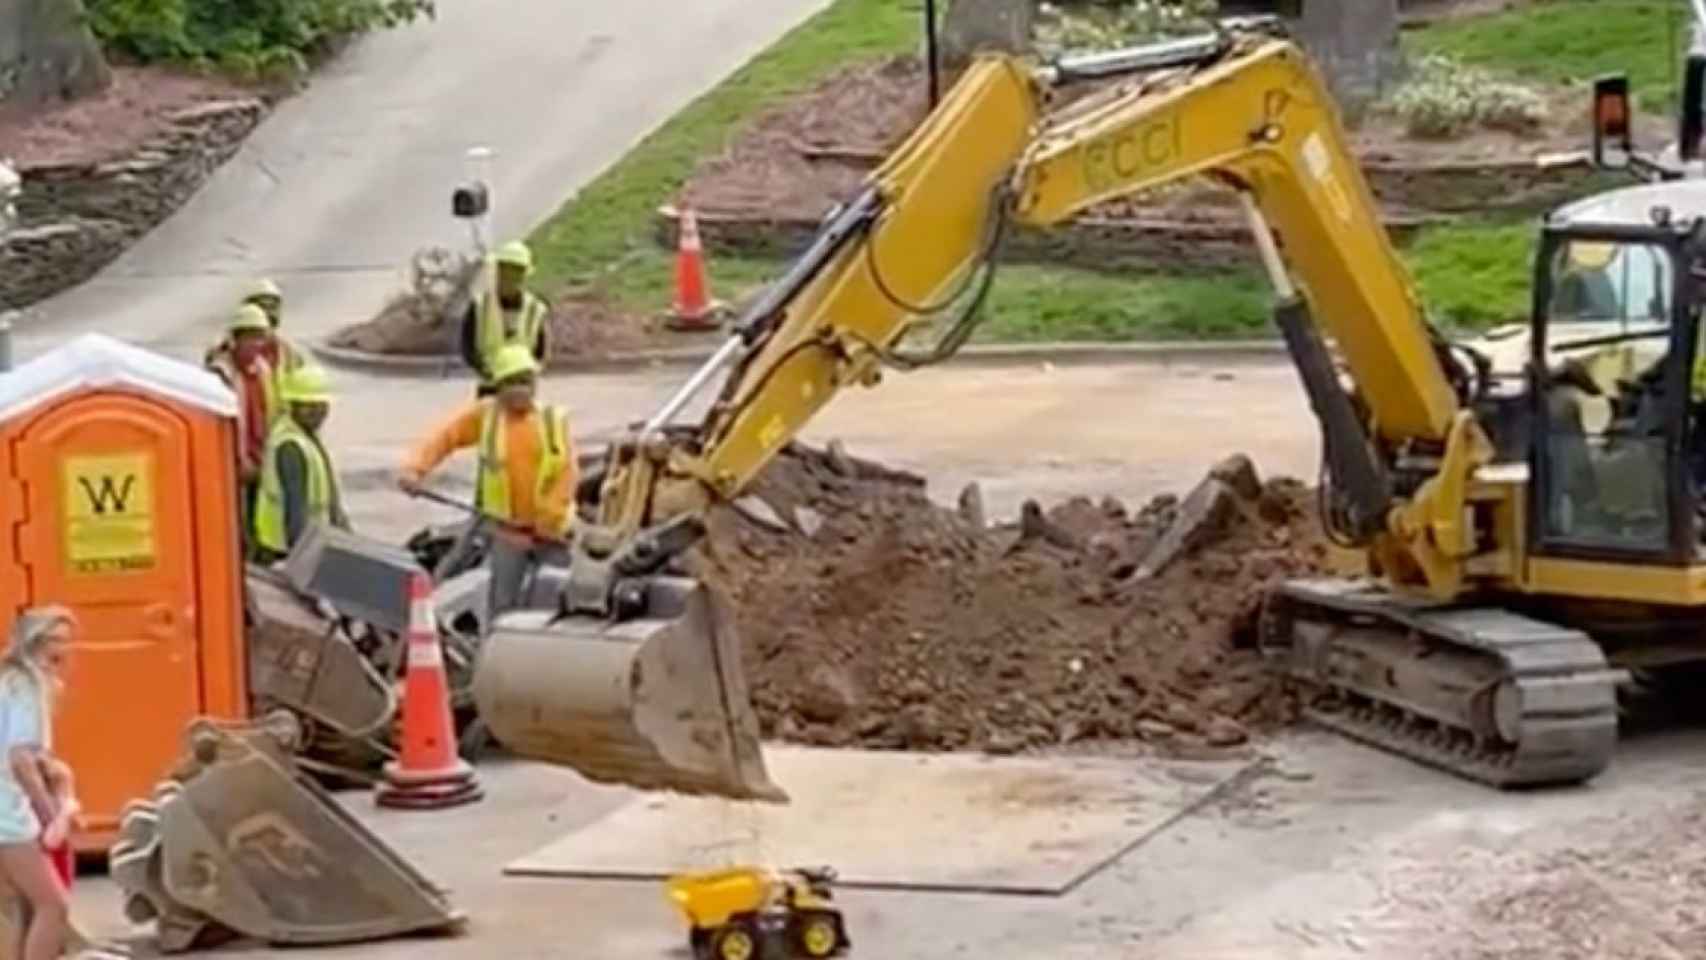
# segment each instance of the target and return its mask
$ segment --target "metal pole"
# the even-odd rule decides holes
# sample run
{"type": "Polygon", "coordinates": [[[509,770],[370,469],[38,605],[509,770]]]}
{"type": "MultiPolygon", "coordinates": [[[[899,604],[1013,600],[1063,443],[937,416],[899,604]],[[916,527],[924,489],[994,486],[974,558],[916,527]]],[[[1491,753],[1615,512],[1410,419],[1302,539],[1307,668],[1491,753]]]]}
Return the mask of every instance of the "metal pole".
{"type": "Polygon", "coordinates": [[[1282,300],[1288,300],[1296,296],[1296,291],[1274,239],[1269,225],[1248,191],[1240,190],[1239,195],[1244,212],[1265,269],[1278,297],[1282,300]]]}
{"type": "Polygon", "coordinates": [[[704,363],[690,378],[643,427],[640,435],[643,440],[650,437],[669,423],[687,404],[693,400],[717,373],[737,359],[744,346],[743,338],[737,334],[727,339],[711,358],[704,363]]]}
{"type": "Polygon", "coordinates": [[[485,187],[488,204],[486,211],[471,221],[472,237],[478,256],[484,257],[491,248],[490,224],[494,221],[495,193],[491,182],[493,159],[493,151],[483,145],[468,149],[465,155],[465,167],[470,180],[485,187]]]}
{"type": "MultiPolygon", "coordinates": [[[[924,0],[925,27],[929,82],[929,102],[932,109],[937,105],[939,98],[939,65],[937,31],[936,8],[935,0],[924,0]]],[[[1698,4],[1706,0],[1696,0],[1698,4]]]]}
{"type": "Polygon", "coordinates": [[[0,312],[0,373],[5,373],[13,370],[13,319],[17,315],[15,311],[0,312]]]}

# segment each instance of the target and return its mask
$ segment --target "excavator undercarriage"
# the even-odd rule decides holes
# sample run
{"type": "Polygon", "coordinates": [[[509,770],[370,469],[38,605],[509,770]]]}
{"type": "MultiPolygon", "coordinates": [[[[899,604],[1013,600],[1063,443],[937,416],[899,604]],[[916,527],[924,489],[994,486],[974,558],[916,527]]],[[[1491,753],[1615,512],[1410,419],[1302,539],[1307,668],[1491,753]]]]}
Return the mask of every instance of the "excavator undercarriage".
{"type": "Polygon", "coordinates": [[[1285,584],[1269,601],[1261,642],[1282,669],[1321,698],[1320,722],[1393,752],[1499,787],[1580,781],[1605,769],[1616,741],[1618,671],[1585,623],[1545,615],[1548,598],[1683,607],[1704,605],[1683,471],[1665,460],[1683,447],[1689,410],[1682,404],[1697,312],[1678,292],[1692,289],[1686,265],[1700,260],[1706,197],[1653,196],[1594,199],[1548,219],[1537,269],[1533,340],[1521,395],[1491,397],[1491,360],[1435,329],[1384,227],[1327,89],[1303,53],[1270,20],[1229,23],[1218,33],[1041,66],[1006,56],[982,56],[849,202],[830,214],[812,245],[737,321],[731,336],[656,414],[615,445],[594,509],[580,528],[561,601],[547,616],[497,629],[483,642],[475,698],[502,740],[598,779],[747,799],[768,793],[732,633],[678,579],[679,523],[739,497],[754,475],[839,391],[950,357],[974,329],[1008,223],[1046,229],[1108,200],[1201,176],[1237,193],[1276,296],[1276,317],[1322,431],[1324,521],[1331,539],[1367,560],[1368,580],[1285,584]],[[1552,348],[1608,347],[1572,357],[1592,368],[1626,365],[1622,341],[1658,336],[1668,343],[1660,404],[1591,438],[1566,436],[1549,407],[1562,380],[1552,348]],[[1557,256],[1598,269],[1644,248],[1643,292],[1627,295],[1611,341],[1546,340],[1557,256]],[[1646,474],[1614,484],[1631,504],[1599,503],[1579,481],[1587,468],[1606,476],[1627,459],[1646,474]],[[696,427],[675,422],[697,395],[720,379],[715,398],[696,427]],[[1053,89],[1092,79],[1104,88],[1054,110],[1053,89]],[[909,350],[909,337],[951,313],[935,349],[909,350]],[[562,691],[573,689],[585,702],[565,708],[562,691]]]}
{"type": "MultiPolygon", "coordinates": [[[[1244,24],[1212,35],[1040,68],[1016,57],[982,56],[849,203],[830,214],[810,248],[738,319],[729,338],[654,416],[612,445],[564,566],[538,571],[519,610],[494,616],[478,567],[451,576],[451,554],[425,541],[392,555],[332,531],[285,564],[294,592],[325,599],[336,617],[367,625],[332,644],[302,625],[272,653],[257,692],[311,720],[319,736],[384,747],[376,725],[399,663],[383,638],[401,633],[399,570],[428,568],[442,574],[435,599],[458,707],[518,754],[570,766],[593,780],[741,799],[786,800],[766,771],[732,619],[683,565],[711,506],[731,501],[839,391],[950,357],[974,329],[1009,222],[1047,228],[1104,201],[1201,175],[1237,193],[1276,295],[1276,317],[1323,433],[1323,519],[1333,540],[1366,558],[1369,580],[1286,584],[1269,600],[1261,641],[1279,667],[1323,697],[1316,719],[1366,742],[1498,787],[1589,779],[1607,765],[1616,737],[1618,671],[1584,623],[1545,614],[1546,598],[1706,606],[1692,575],[1693,530],[1653,520],[1682,499],[1677,470],[1659,477],[1666,497],[1607,512],[1581,494],[1555,464],[1550,402],[1556,374],[1539,316],[1524,396],[1489,400],[1489,361],[1434,329],[1384,228],[1326,89],[1301,52],[1265,24],[1244,24]],[[1054,85],[1118,78],[1120,83],[1050,113],[1054,85]],[[938,314],[953,313],[935,347],[918,351],[911,338],[938,314]],[[716,392],[697,426],[675,420],[714,383],[716,392]],[[1584,537],[1651,537],[1656,529],[1669,539],[1600,549],[1584,537]],[[1526,411],[1522,435],[1503,422],[1509,411],[1526,411]]],[[[1680,449],[1685,412],[1674,398],[1694,342],[1689,303],[1647,295],[1672,349],[1665,376],[1674,410],[1581,446],[1607,471],[1625,448],[1680,449]],[[1653,446],[1649,420],[1669,431],[1653,446]]],[[[1536,309],[1547,303],[1551,251],[1603,241],[1649,247],[1681,278],[1700,234],[1676,218],[1605,225],[1590,208],[1544,234],[1536,309]]],[[[1623,485],[1644,496],[1653,483],[1623,485]]]]}
{"type": "Polygon", "coordinates": [[[1608,666],[1600,647],[1586,633],[1549,624],[1502,608],[1401,599],[1373,584],[1339,580],[1287,582],[1265,601],[1259,642],[1280,668],[1318,694],[1330,694],[1308,710],[1311,719],[1355,739],[1498,788],[1569,783],[1592,778],[1609,764],[1618,736],[1617,688],[1628,675],[1608,666]]]}

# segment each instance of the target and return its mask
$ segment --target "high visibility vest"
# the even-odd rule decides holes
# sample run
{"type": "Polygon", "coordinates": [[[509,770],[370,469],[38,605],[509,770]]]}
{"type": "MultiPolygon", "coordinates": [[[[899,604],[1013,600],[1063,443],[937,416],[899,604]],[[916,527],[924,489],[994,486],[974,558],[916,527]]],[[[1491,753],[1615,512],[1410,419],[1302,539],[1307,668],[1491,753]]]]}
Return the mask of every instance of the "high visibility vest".
{"type": "Polygon", "coordinates": [[[544,302],[532,294],[524,291],[522,304],[512,324],[505,321],[509,319],[494,289],[483,298],[476,319],[476,342],[483,367],[489,370],[497,352],[505,346],[518,345],[532,351],[543,328],[548,311],[544,302]]]}
{"type": "Polygon", "coordinates": [[[289,553],[284,493],[278,462],[279,453],[289,444],[299,450],[306,464],[308,481],[307,501],[308,519],[330,522],[338,495],[335,476],[318,442],[306,433],[292,417],[284,416],[276,421],[268,437],[255,509],[255,538],[260,546],[277,553],[289,553]]]}
{"type": "Polygon", "coordinates": [[[303,350],[291,340],[275,332],[274,336],[277,343],[278,362],[271,367],[271,380],[270,387],[276,395],[281,392],[283,382],[290,372],[305,364],[307,357],[303,350]]]}
{"type": "MultiPolygon", "coordinates": [[[[484,512],[504,520],[515,521],[506,460],[506,431],[503,427],[500,405],[493,399],[486,399],[478,450],[477,505],[484,512]]],[[[540,435],[538,448],[541,452],[534,502],[542,509],[555,482],[567,466],[568,450],[566,415],[560,407],[547,406],[534,409],[532,420],[540,435]]],[[[564,527],[571,521],[573,515],[565,508],[564,527]]]]}

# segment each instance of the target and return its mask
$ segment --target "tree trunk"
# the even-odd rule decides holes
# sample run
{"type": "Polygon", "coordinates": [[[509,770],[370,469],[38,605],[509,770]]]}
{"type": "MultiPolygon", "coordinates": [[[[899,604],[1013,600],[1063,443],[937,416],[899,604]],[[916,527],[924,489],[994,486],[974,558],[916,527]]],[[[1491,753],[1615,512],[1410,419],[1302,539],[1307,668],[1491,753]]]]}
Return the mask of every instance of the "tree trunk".
{"type": "Polygon", "coordinates": [[[1321,68],[1348,121],[1355,123],[1371,102],[1388,92],[1400,78],[1403,66],[1398,44],[1399,24],[1398,0],[1304,0],[1301,17],[1297,25],[1298,38],[1321,68]]]}
{"type": "Polygon", "coordinates": [[[110,83],[111,75],[99,46],[87,24],[82,0],[0,0],[0,100],[31,105],[55,99],[71,99],[100,91],[110,83]]]}

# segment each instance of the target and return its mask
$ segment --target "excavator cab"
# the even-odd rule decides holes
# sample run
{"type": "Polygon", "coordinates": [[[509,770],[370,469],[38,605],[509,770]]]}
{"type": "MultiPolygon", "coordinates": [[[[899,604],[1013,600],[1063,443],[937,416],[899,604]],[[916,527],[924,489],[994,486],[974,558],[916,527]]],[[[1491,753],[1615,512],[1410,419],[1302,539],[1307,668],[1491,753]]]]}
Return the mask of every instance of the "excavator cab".
{"type": "Polygon", "coordinates": [[[1696,387],[1702,270],[1706,270],[1706,233],[1697,218],[1706,214],[1706,182],[1657,183],[1617,190],[1564,207],[1547,219],[1537,258],[1531,368],[1537,382],[1530,395],[1535,430],[1531,453],[1534,481],[1530,520],[1535,554],[1587,560],[1674,565],[1692,563],[1696,553],[1702,433],[1700,422],[1706,375],[1696,387]]]}

